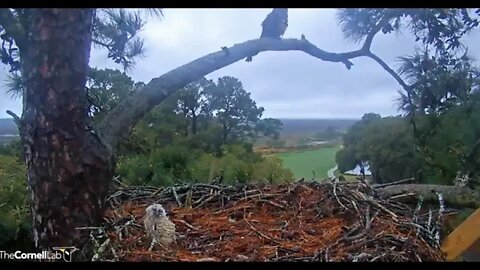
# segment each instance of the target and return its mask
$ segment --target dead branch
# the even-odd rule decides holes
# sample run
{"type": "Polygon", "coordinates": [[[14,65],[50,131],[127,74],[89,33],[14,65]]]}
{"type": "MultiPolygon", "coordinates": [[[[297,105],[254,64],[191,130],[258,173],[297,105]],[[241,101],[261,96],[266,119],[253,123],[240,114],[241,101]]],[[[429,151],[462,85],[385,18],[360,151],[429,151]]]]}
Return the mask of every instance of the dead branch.
{"type": "Polygon", "coordinates": [[[283,39],[261,38],[240,43],[228,48],[229,54],[225,54],[223,49],[199,58],[193,61],[168,72],[161,76],[151,80],[147,85],[128,98],[116,107],[108,114],[100,125],[100,130],[109,144],[114,148],[119,140],[129,135],[132,127],[140,120],[142,116],[165,99],[167,97],[184,86],[214,71],[229,65],[245,58],[253,54],[266,51],[302,51],[310,55],[323,61],[343,63],[349,69],[353,64],[350,59],[367,55],[367,47],[362,47],[360,50],[343,53],[335,53],[324,51],[308,41],[307,39],[283,39]]]}
{"type": "MultiPolygon", "coordinates": [[[[389,186],[382,188],[378,188],[377,191],[382,197],[386,198],[407,193],[413,193],[424,196],[424,202],[431,202],[435,203],[439,200],[435,192],[443,194],[444,203],[450,206],[461,207],[476,208],[480,207],[480,192],[466,187],[462,187],[441,185],[419,184],[404,184],[402,185],[389,186]]],[[[417,203],[417,198],[410,196],[406,196],[400,201],[412,203],[417,203]]]]}

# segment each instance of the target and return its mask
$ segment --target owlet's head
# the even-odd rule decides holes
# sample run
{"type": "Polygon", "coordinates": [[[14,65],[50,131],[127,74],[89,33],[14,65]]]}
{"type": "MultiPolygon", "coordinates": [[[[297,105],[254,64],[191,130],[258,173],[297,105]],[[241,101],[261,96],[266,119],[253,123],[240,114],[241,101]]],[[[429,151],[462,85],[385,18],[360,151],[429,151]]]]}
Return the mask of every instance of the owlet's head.
{"type": "Polygon", "coordinates": [[[147,215],[153,216],[156,217],[166,217],[166,212],[162,205],[160,204],[152,204],[146,208],[146,211],[147,215]]]}

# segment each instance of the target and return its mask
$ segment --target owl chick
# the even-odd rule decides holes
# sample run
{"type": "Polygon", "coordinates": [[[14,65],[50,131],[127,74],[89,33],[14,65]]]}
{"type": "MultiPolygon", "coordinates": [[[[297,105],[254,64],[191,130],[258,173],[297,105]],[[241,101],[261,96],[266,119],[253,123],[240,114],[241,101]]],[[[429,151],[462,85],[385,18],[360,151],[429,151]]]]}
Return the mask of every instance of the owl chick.
{"type": "Polygon", "coordinates": [[[146,214],[144,218],[144,224],[146,231],[148,237],[152,238],[152,243],[149,250],[153,248],[154,244],[156,243],[160,244],[163,248],[167,248],[170,244],[176,241],[176,228],[174,223],[167,218],[165,210],[161,204],[153,204],[146,208],[146,214]]]}

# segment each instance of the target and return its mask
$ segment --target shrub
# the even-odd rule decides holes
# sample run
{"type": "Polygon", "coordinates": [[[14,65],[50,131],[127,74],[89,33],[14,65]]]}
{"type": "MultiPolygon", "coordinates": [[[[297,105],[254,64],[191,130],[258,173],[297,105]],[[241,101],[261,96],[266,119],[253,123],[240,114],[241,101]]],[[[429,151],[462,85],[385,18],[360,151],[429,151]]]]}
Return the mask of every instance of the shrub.
{"type": "Polygon", "coordinates": [[[253,177],[255,180],[266,181],[269,183],[278,184],[289,182],[294,182],[294,175],[290,170],[283,167],[283,161],[279,157],[273,156],[269,156],[265,157],[263,161],[254,165],[253,168],[253,177]]]}
{"type": "Polygon", "coordinates": [[[13,156],[0,155],[0,249],[5,250],[10,250],[14,248],[26,247],[31,245],[31,228],[30,219],[27,205],[26,196],[27,192],[26,185],[25,166],[21,163],[13,156]]]}

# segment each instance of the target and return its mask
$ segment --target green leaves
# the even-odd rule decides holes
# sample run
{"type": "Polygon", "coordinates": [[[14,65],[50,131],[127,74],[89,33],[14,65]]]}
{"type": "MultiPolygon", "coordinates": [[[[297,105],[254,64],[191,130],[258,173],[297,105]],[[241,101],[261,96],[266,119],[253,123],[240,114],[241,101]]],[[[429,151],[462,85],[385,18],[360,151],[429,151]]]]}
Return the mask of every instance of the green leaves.
{"type": "Polygon", "coordinates": [[[374,175],[376,181],[381,182],[389,182],[414,176],[416,172],[421,164],[415,157],[413,140],[413,136],[410,130],[409,124],[405,118],[399,117],[388,117],[382,118],[377,114],[370,113],[363,116],[361,121],[353,125],[344,136],[344,148],[337,153],[336,158],[338,165],[340,171],[346,171],[354,168],[361,162],[368,162],[370,169],[374,175]]]}
{"type": "MultiPolygon", "coordinates": [[[[97,9],[93,23],[92,35],[94,45],[106,48],[108,52],[108,57],[112,59],[115,63],[122,65],[125,71],[130,70],[134,65],[137,59],[143,56],[144,52],[143,38],[137,36],[145,24],[144,17],[163,17],[163,10],[158,8],[151,9],[135,10],[129,9],[106,8],[102,9],[97,9]]],[[[15,40],[27,35],[29,31],[35,31],[31,26],[36,13],[36,9],[5,9],[0,12],[0,39],[1,43],[0,52],[0,61],[4,64],[10,66],[10,72],[16,72],[20,70],[20,60],[19,49],[16,43],[24,40],[15,40]],[[21,29],[23,33],[16,33],[21,29]]]]}
{"type": "MultiPolygon", "coordinates": [[[[357,8],[356,9],[348,8],[343,9],[339,9],[337,13],[337,20],[345,37],[346,38],[358,43],[364,39],[372,30],[375,26],[381,19],[383,13],[386,9],[357,8]]],[[[389,28],[386,26],[385,31],[387,32],[389,28]]],[[[390,27],[393,29],[393,26],[390,27]]]]}
{"type": "Polygon", "coordinates": [[[278,119],[270,118],[266,118],[264,119],[259,120],[255,127],[255,131],[262,134],[262,135],[266,137],[270,137],[275,140],[278,140],[283,123],[278,119]]]}
{"type": "Polygon", "coordinates": [[[245,90],[241,82],[237,78],[226,76],[218,79],[218,80],[214,87],[210,87],[205,90],[205,94],[208,100],[207,105],[213,113],[218,121],[222,126],[223,130],[223,142],[226,143],[253,137],[255,133],[254,131],[255,126],[258,122],[264,110],[262,107],[257,107],[256,102],[251,99],[250,93],[245,90]]]}
{"type": "Polygon", "coordinates": [[[143,56],[143,40],[137,36],[145,24],[140,11],[128,11],[125,9],[98,9],[94,20],[93,31],[93,41],[95,45],[105,47],[108,51],[108,57],[112,59],[117,63],[122,65],[125,71],[131,69],[135,63],[136,58],[143,56]]]}
{"type": "MultiPolygon", "coordinates": [[[[474,65],[467,52],[459,57],[450,54],[435,56],[431,56],[427,51],[417,52],[413,55],[400,58],[401,65],[397,71],[411,86],[411,98],[416,110],[418,110],[422,113],[440,113],[444,111],[454,104],[465,102],[469,95],[478,89],[480,85],[478,69],[474,65]]],[[[409,112],[410,108],[408,102],[408,97],[404,95],[399,98],[400,109],[409,112]]]]}
{"type": "Polygon", "coordinates": [[[30,221],[28,213],[26,180],[25,177],[25,166],[14,156],[0,154],[0,199],[1,197],[0,206],[0,249],[6,249],[21,246],[31,242],[31,235],[29,235],[30,225],[30,221]],[[24,239],[21,239],[21,234],[23,234],[24,239]]]}
{"type": "Polygon", "coordinates": [[[7,75],[7,77],[4,83],[4,85],[6,88],[6,92],[13,98],[18,98],[22,97],[24,90],[24,86],[23,79],[19,73],[15,72],[7,75]]]}
{"type": "Polygon", "coordinates": [[[107,69],[99,70],[101,69],[91,68],[88,73],[87,82],[89,106],[89,111],[92,116],[95,116],[96,121],[99,121],[106,113],[112,109],[132,93],[136,88],[134,81],[127,75],[117,70],[107,69]]]}
{"type": "Polygon", "coordinates": [[[419,41],[428,46],[432,44],[438,53],[443,54],[462,48],[461,38],[479,25],[479,15],[477,10],[463,8],[439,9],[386,9],[357,8],[355,9],[340,9],[337,13],[337,19],[346,38],[356,42],[360,42],[370,33],[375,34],[378,25],[382,33],[386,34],[403,29],[408,30],[416,37],[416,41],[419,41]]]}

